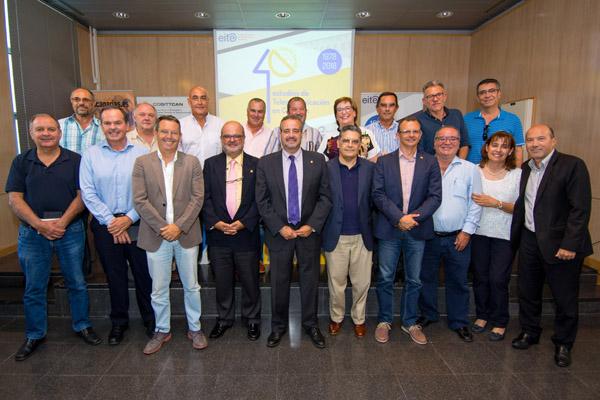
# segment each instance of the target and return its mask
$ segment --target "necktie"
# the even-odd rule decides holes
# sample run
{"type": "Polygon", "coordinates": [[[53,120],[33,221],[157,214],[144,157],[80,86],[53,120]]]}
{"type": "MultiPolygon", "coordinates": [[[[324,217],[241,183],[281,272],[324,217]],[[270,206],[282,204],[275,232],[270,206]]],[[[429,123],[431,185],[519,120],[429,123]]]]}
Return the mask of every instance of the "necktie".
{"type": "Polygon", "coordinates": [[[288,222],[293,225],[299,224],[300,220],[300,215],[298,193],[298,185],[297,172],[295,162],[295,156],[291,155],[289,157],[291,163],[289,168],[288,175],[288,222]]]}
{"type": "Polygon", "coordinates": [[[226,184],[226,204],[229,215],[233,219],[237,211],[237,178],[235,168],[236,161],[232,159],[229,164],[229,169],[226,184]]]}

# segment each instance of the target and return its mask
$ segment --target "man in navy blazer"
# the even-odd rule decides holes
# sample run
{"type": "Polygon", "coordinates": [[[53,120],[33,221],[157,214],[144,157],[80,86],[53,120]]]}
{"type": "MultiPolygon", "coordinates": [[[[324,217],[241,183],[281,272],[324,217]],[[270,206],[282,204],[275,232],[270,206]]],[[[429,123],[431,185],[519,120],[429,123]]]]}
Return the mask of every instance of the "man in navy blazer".
{"type": "Polygon", "coordinates": [[[288,115],[280,122],[280,137],[283,150],[262,157],[258,162],[256,188],[256,202],[265,226],[265,241],[269,249],[271,265],[270,271],[272,288],[272,331],[266,344],[270,347],[277,346],[287,329],[289,312],[289,294],[294,253],[298,261],[302,315],[302,326],[314,345],[319,348],[325,348],[325,341],[318,327],[317,313],[318,297],[319,264],[321,241],[321,232],[331,208],[331,199],[328,176],[325,161],[321,154],[301,149],[301,143],[303,120],[294,115],[288,115]]]}
{"type": "Polygon", "coordinates": [[[374,164],[358,156],[361,144],[362,133],[359,127],[352,125],[342,127],[338,141],[339,156],[331,160],[327,164],[333,202],[338,206],[332,208],[323,231],[323,248],[327,262],[330,318],[328,330],[331,335],[335,335],[339,332],[345,313],[345,291],[349,275],[352,286],[352,301],[351,316],[354,323],[354,332],[357,337],[363,337],[366,332],[365,319],[366,301],[371,279],[373,238],[372,231],[372,210],[371,187],[374,164]]]}
{"type": "Polygon", "coordinates": [[[207,236],[209,256],[215,277],[218,319],[209,336],[214,339],[221,337],[234,323],[235,315],[235,271],[238,274],[242,291],[241,311],[242,319],[247,325],[247,338],[256,341],[260,335],[261,302],[259,286],[259,263],[260,240],[258,224],[259,216],[255,200],[255,184],[258,159],[243,152],[244,144],[244,130],[242,125],[235,121],[226,122],[221,131],[221,140],[223,152],[206,160],[204,166],[205,197],[202,217],[207,229],[207,236]]]}
{"type": "Polygon", "coordinates": [[[415,117],[407,117],[400,121],[398,131],[399,149],[378,159],[374,172],[372,190],[373,202],[378,210],[375,222],[374,236],[378,239],[378,258],[379,270],[377,282],[377,293],[379,306],[378,323],[374,336],[378,342],[384,343],[388,341],[391,328],[393,312],[393,282],[400,253],[404,252],[405,283],[401,300],[402,331],[409,335],[415,343],[426,344],[427,340],[420,325],[417,324],[418,302],[421,287],[420,274],[422,259],[426,240],[432,238],[434,234],[432,216],[441,203],[442,195],[441,173],[436,159],[432,156],[416,149],[422,134],[420,123],[415,117]]]}

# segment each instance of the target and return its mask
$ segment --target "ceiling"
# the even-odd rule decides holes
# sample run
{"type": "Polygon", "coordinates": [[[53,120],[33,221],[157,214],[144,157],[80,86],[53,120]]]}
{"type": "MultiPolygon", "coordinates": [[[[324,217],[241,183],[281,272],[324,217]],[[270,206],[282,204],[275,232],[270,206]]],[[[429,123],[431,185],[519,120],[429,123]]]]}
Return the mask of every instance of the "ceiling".
{"type": "Polygon", "coordinates": [[[521,1],[517,0],[294,0],[220,0],[216,1],[200,0],[174,0],[170,1],[150,0],[42,0],[48,4],[87,26],[91,26],[100,31],[114,30],[123,31],[187,31],[221,29],[344,29],[353,28],[359,30],[472,30],[521,1]],[[436,13],[447,10],[454,12],[452,17],[441,19],[436,17],[436,13]],[[112,15],[116,10],[129,13],[128,19],[117,19],[112,15]],[[291,16],[287,19],[275,19],[274,14],[281,11],[289,12],[291,16]],[[368,10],[372,16],[364,19],[356,18],[355,13],[368,10]],[[205,19],[194,18],[194,12],[205,11],[211,16],[205,19]]]}

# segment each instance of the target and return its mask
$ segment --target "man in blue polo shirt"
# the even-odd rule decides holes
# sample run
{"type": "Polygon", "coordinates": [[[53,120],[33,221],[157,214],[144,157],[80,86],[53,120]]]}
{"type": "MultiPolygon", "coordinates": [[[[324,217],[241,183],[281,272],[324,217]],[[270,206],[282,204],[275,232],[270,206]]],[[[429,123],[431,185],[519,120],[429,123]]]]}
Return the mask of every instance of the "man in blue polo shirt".
{"type": "Polygon", "coordinates": [[[59,146],[61,132],[58,122],[51,115],[37,114],[29,121],[30,134],[36,147],[19,155],[13,160],[5,188],[9,195],[9,205],[21,222],[19,229],[18,248],[19,261],[25,277],[26,284],[24,298],[26,339],[15,355],[15,361],[22,361],[29,357],[46,338],[47,328],[46,297],[53,253],[56,252],[67,288],[72,318],[72,328],[87,344],[96,345],[102,342],[92,329],[88,314],[89,302],[86,283],[81,269],[85,239],[81,215],[84,208],[80,193],[78,174],[81,156],[59,146]]]}
{"type": "Polygon", "coordinates": [[[500,84],[497,79],[490,78],[482,80],[478,83],[476,92],[478,101],[480,104],[480,109],[469,113],[465,115],[464,120],[468,130],[471,147],[466,159],[478,165],[481,160],[481,149],[486,140],[496,132],[503,131],[509,133],[514,137],[516,144],[515,154],[516,158],[516,165],[520,166],[523,159],[523,150],[524,142],[522,125],[520,119],[514,114],[503,110],[499,107],[501,96],[500,84]]]}
{"type": "Polygon", "coordinates": [[[437,80],[433,80],[426,83],[423,87],[423,96],[422,100],[424,108],[413,115],[419,121],[422,133],[422,137],[419,143],[418,149],[435,156],[434,145],[434,140],[436,132],[441,128],[445,126],[451,126],[457,129],[460,135],[460,145],[458,155],[460,158],[465,159],[469,151],[469,136],[463,118],[461,111],[457,109],[450,109],[444,106],[448,97],[443,83],[437,80]]]}

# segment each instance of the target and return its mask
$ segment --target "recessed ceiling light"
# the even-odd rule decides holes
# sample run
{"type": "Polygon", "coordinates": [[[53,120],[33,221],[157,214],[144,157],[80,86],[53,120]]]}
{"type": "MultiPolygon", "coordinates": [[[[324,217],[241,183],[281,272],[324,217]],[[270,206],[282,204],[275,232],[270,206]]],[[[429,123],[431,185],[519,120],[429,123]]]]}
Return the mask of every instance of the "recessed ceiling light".
{"type": "Polygon", "coordinates": [[[291,15],[289,12],[283,11],[281,11],[276,13],[275,12],[274,16],[279,19],[286,19],[291,17],[291,15]]]}
{"type": "Polygon", "coordinates": [[[436,16],[438,18],[448,18],[452,16],[453,16],[454,12],[449,10],[445,10],[437,13],[436,16]]]}
{"type": "Polygon", "coordinates": [[[367,18],[371,16],[370,12],[366,10],[364,10],[356,13],[355,16],[362,19],[367,18]]]}
{"type": "Polygon", "coordinates": [[[207,12],[202,11],[198,11],[194,13],[195,18],[204,19],[210,18],[210,14],[207,12]]]}
{"type": "Polygon", "coordinates": [[[131,16],[126,12],[122,11],[116,11],[112,13],[113,16],[120,19],[127,19],[131,16]]]}

